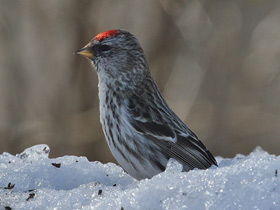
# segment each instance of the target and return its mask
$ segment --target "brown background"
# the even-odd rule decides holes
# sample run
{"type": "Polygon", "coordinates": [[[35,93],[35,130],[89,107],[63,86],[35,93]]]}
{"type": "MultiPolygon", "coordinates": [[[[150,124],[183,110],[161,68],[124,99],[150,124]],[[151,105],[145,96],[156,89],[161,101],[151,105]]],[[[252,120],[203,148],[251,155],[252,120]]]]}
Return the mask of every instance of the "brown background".
{"type": "Polygon", "coordinates": [[[105,142],[99,121],[97,86],[97,77],[87,60],[71,54],[86,44],[94,35],[106,30],[120,28],[130,31],[137,36],[145,51],[149,62],[152,74],[169,104],[180,117],[203,141],[214,154],[231,157],[238,153],[248,154],[258,145],[271,153],[279,154],[280,114],[280,1],[276,0],[179,0],[142,1],[118,0],[95,1],[75,0],[59,1],[55,0],[35,1],[0,0],[0,152],[18,153],[35,144],[47,143],[51,148],[51,156],[76,155],[86,156],[91,160],[99,160],[105,162],[113,160],[105,142]]]}

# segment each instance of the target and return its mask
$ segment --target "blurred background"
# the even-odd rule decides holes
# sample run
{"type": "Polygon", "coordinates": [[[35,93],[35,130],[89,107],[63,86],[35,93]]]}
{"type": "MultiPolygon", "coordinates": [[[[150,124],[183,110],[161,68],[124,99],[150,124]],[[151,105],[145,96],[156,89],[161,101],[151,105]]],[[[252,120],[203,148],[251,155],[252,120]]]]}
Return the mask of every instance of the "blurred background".
{"type": "Polygon", "coordinates": [[[213,154],[225,157],[233,157],[238,153],[249,154],[257,145],[271,153],[280,154],[280,0],[187,0],[132,1],[126,0],[102,1],[79,0],[58,1],[54,0],[34,1],[0,0],[0,152],[19,153],[32,145],[44,143],[50,145],[52,157],[67,155],[87,156],[89,160],[98,160],[103,162],[114,161],[104,138],[99,120],[97,76],[86,59],[71,54],[82,47],[96,34],[111,29],[125,29],[136,35],[145,50],[152,74],[168,103],[178,115],[202,140],[213,154]]]}

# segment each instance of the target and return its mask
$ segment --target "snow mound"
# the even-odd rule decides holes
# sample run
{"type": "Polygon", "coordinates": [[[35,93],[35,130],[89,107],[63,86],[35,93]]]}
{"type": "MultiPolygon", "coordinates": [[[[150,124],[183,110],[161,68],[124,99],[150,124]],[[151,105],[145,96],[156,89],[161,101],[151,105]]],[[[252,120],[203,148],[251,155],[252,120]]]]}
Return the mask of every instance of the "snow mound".
{"type": "Polygon", "coordinates": [[[219,163],[219,167],[214,166],[206,170],[193,170],[189,172],[181,172],[182,166],[174,160],[169,161],[166,171],[150,179],[138,181],[129,176],[118,166],[112,163],[104,164],[97,162],[89,162],[86,157],[67,156],[56,158],[48,158],[50,148],[46,145],[36,145],[15,156],[8,153],[0,154],[0,209],[126,209],[227,209],[280,209],[280,156],[271,155],[258,148],[248,156],[238,155],[232,159],[217,158],[219,163]]]}

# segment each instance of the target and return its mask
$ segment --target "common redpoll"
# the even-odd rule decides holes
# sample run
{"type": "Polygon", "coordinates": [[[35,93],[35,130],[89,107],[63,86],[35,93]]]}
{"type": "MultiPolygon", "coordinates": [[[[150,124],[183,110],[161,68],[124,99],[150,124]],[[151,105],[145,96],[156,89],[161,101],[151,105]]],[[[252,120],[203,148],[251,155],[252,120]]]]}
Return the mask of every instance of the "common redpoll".
{"type": "Polygon", "coordinates": [[[108,144],[113,155],[120,165],[132,176],[139,180],[145,178],[150,178],[164,170],[169,159],[174,158],[183,165],[183,170],[188,171],[195,168],[202,169],[206,169],[213,165],[217,165],[216,160],[197,137],[177,116],[170,108],[167,104],[151,76],[146,58],[144,54],[143,50],[134,35],[124,30],[110,30],[99,34],[92,39],[85,47],[75,53],[85,56],[92,62],[97,72],[99,81],[100,119],[105,137],[108,144]]]}

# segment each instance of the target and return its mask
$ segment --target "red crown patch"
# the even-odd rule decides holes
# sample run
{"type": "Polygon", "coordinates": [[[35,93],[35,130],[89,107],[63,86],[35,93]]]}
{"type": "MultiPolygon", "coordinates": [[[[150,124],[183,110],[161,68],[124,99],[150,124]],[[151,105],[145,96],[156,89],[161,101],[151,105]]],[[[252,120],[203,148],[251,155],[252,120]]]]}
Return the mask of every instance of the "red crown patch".
{"type": "Polygon", "coordinates": [[[114,36],[118,34],[119,32],[119,30],[108,30],[110,31],[103,32],[97,35],[97,37],[96,35],[94,39],[98,41],[100,41],[104,40],[109,37],[112,36],[114,36]]]}

